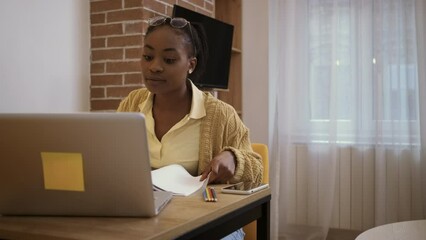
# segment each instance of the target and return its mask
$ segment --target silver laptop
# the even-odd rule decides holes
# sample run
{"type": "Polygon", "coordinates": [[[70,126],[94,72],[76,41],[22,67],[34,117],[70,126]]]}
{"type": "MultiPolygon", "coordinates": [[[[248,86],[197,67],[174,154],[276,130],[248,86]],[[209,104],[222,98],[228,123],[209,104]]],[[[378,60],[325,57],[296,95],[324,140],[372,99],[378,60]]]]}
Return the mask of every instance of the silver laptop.
{"type": "Polygon", "coordinates": [[[157,215],[172,198],[172,194],[167,192],[153,191],[151,171],[144,115],[137,113],[67,113],[39,114],[35,113],[15,114],[0,113],[0,215],[49,215],[72,216],[119,216],[148,217],[157,215]]]}

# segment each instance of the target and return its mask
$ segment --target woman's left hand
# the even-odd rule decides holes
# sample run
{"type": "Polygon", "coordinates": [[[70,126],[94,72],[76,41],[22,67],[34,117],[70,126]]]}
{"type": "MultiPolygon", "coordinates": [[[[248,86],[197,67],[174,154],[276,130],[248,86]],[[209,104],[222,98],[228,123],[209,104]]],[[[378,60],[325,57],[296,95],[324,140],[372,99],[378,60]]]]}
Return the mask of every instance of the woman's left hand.
{"type": "Polygon", "coordinates": [[[234,154],[230,151],[223,151],[214,157],[206,167],[200,179],[202,182],[210,173],[209,179],[209,183],[215,182],[216,183],[225,183],[231,179],[234,175],[236,166],[236,162],[234,158],[234,154]]]}

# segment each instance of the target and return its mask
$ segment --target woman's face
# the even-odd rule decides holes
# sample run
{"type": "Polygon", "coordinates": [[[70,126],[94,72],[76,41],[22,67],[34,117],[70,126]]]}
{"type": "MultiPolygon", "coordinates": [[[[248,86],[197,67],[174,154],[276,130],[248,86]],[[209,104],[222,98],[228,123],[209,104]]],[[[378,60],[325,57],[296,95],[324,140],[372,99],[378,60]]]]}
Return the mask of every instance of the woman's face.
{"type": "Polygon", "coordinates": [[[145,42],[142,51],[142,60],[141,58],[142,73],[144,78],[145,84],[149,91],[155,94],[169,94],[175,92],[184,91],[186,87],[186,82],[188,71],[195,68],[196,62],[196,58],[190,58],[184,36],[177,33],[176,31],[166,24],[158,27],[145,37],[145,42]]]}

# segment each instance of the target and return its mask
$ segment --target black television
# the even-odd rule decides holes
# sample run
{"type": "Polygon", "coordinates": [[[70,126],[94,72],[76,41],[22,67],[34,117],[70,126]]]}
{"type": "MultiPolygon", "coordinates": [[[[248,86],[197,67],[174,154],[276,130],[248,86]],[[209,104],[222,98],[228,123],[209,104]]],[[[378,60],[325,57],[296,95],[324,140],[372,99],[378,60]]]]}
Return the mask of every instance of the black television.
{"type": "Polygon", "coordinates": [[[205,30],[207,39],[208,50],[209,54],[207,59],[205,72],[200,76],[200,81],[194,84],[201,89],[215,89],[219,90],[228,89],[231,56],[232,52],[232,46],[234,26],[213,18],[185,8],[178,5],[174,5],[173,10],[173,17],[181,17],[191,22],[201,23],[205,30]]]}

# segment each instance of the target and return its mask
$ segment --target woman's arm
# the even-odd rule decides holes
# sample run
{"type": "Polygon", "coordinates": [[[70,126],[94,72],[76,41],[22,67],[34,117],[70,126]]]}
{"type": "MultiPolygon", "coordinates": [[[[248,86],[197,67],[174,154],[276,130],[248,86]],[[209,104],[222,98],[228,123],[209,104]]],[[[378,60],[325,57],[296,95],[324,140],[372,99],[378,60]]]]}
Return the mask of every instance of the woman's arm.
{"type": "Polygon", "coordinates": [[[248,128],[245,126],[236,112],[231,106],[222,102],[218,102],[213,100],[213,104],[207,104],[207,114],[202,131],[202,141],[200,147],[201,152],[200,159],[200,170],[205,178],[210,171],[215,170],[214,175],[218,175],[219,182],[237,182],[244,181],[261,183],[263,175],[263,168],[261,156],[252,151],[248,128]],[[228,171],[233,171],[230,177],[228,171]],[[233,154],[224,154],[224,152],[229,152],[233,154]]]}

